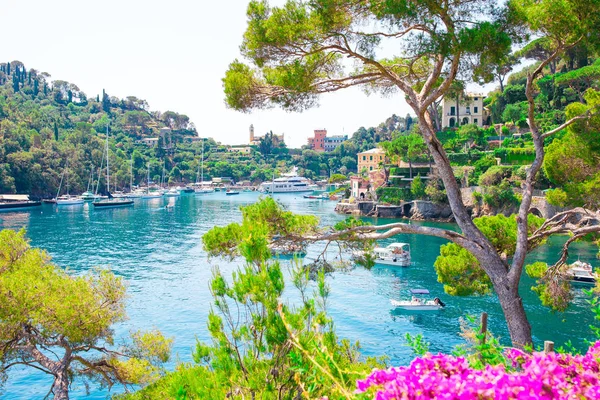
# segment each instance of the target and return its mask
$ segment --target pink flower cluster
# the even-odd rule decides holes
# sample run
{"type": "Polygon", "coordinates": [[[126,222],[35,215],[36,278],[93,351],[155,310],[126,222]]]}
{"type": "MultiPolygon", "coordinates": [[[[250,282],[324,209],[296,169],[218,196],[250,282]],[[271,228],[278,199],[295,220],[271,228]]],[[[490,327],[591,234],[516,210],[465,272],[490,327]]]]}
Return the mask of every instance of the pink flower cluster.
{"type": "Polygon", "coordinates": [[[450,400],[489,399],[501,400],[516,399],[600,399],[600,340],[583,355],[533,353],[529,354],[516,349],[510,349],[504,352],[507,360],[513,367],[507,369],[504,365],[488,366],[480,370],[470,368],[465,358],[438,354],[414,359],[409,366],[390,368],[386,370],[375,370],[364,380],[357,381],[357,393],[365,393],[371,389],[375,391],[375,400],[427,399],[446,399],[450,400]]]}

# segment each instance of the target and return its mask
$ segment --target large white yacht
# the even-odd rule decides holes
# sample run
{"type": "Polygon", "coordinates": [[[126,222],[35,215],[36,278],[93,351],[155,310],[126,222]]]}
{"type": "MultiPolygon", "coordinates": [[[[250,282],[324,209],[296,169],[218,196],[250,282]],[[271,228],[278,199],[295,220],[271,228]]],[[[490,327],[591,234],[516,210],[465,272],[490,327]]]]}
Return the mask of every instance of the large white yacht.
{"type": "Polygon", "coordinates": [[[270,182],[263,182],[258,190],[268,193],[287,193],[310,192],[316,188],[316,185],[312,185],[308,179],[304,177],[298,176],[296,167],[294,167],[292,172],[284,174],[279,178],[277,178],[270,182]]]}

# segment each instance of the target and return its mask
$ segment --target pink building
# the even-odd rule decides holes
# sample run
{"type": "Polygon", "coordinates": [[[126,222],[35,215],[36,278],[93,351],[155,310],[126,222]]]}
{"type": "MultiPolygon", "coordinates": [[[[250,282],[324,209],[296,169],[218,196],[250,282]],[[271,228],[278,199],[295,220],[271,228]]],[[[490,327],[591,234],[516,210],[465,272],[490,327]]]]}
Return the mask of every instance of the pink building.
{"type": "Polygon", "coordinates": [[[308,138],[308,144],[311,148],[312,150],[319,151],[325,151],[325,142],[327,134],[327,130],[325,129],[321,129],[323,130],[314,130],[314,137],[310,138],[308,138]]]}

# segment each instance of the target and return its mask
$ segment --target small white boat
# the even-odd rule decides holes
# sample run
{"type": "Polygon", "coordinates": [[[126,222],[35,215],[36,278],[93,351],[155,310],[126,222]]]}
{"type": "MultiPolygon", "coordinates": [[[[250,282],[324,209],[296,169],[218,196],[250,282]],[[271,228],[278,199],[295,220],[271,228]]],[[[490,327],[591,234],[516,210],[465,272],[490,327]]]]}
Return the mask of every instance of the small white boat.
{"type": "Polygon", "coordinates": [[[180,191],[175,188],[173,188],[171,189],[165,193],[165,196],[168,197],[178,197],[181,195],[180,191]]]}
{"type": "Polygon", "coordinates": [[[71,205],[79,205],[84,203],[84,199],[80,198],[76,196],[67,195],[63,195],[56,198],[56,204],[60,206],[71,205]]]}
{"type": "Polygon", "coordinates": [[[596,277],[593,271],[591,264],[587,263],[578,260],[573,263],[569,265],[566,271],[566,275],[568,279],[572,282],[576,283],[595,284],[596,282],[596,277]]]}
{"type": "Polygon", "coordinates": [[[445,307],[445,303],[444,303],[437,297],[432,300],[421,299],[421,298],[414,295],[429,294],[429,291],[426,289],[411,289],[410,291],[413,295],[411,300],[400,300],[400,301],[392,299],[390,301],[394,307],[399,308],[406,310],[422,311],[433,310],[439,310],[445,307]]]}
{"type": "Polygon", "coordinates": [[[227,190],[226,193],[227,196],[234,195],[239,195],[240,193],[239,191],[231,190],[227,190]]]}
{"type": "Polygon", "coordinates": [[[216,191],[212,188],[203,187],[199,187],[194,190],[195,194],[206,194],[215,192],[216,191]]]}
{"type": "Polygon", "coordinates": [[[85,201],[91,201],[95,199],[94,193],[88,190],[80,195],[80,198],[85,201]]]}

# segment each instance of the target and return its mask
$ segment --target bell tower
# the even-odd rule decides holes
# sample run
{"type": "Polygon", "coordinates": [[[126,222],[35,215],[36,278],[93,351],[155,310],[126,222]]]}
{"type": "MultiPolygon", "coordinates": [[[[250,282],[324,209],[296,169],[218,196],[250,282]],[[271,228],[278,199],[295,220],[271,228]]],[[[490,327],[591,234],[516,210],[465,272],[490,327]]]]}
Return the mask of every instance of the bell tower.
{"type": "Polygon", "coordinates": [[[249,133],[250,143],[251,145],[254,141],[254,127],[252,123],[249,128],[249,133]]]}

